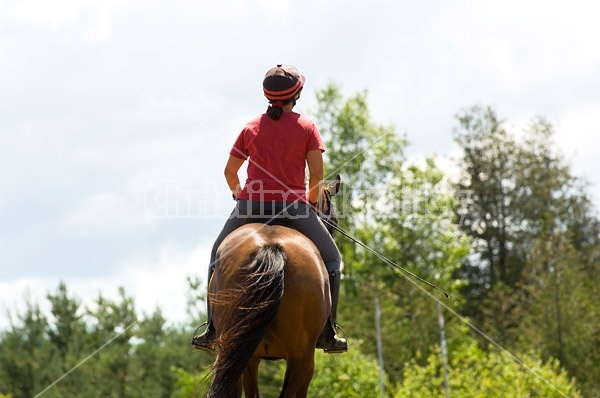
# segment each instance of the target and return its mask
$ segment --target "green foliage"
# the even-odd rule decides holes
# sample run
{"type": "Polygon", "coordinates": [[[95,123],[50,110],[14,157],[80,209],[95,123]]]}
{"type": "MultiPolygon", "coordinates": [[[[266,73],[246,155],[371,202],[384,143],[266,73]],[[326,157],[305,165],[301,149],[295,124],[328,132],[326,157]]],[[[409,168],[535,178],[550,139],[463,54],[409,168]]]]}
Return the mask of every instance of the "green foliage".
{"type": "Polygon", "coordinates": [[[567,232],[572,245],[581,251],[593,252],[600,242],[599,225],[585,191],[585,184],[571,174],[569,166],[553,147],[554,128],[546,120],[539,118],[533,121],[520,141],[506,130],[503,123],[491,108],[473,107],[462,112],[458,117],[460,126],[456,131],[456,140],[463,152],[459,163],[462,172],[461,179],[454,185],[457,190],[467,193],[457,211],[462,221],[461,230],[473,238],[473,255],[468,257],[460,274],[470,282],[464,292],[467,298],[466,313],[477,320],[481,320],[481,303],[498,282],[503,283],[508,290],[515,287],[525,267],[535,240],[548,231],[567,232]]]}
{"type": "Polygon", "coordinates": [[[520,350],[524,350],[533,345],[541,354],[543,358],[557,358],[563,367],[575,377],[585,396],[593,396],[594,392],[600,390],[600,314],[597,304],[600,300],[600,292],[597,288],[595,280],[591,278],[583,255],[571,245],[563,234],[554,234],[538,241],[533,250],[532,255],[515,295],[516,305],[511,318],[518,321],[515,330],[516,337],[514,347],[520,350]]]}
{"type": "MultiPolygon", "coordinates": [[[[362,341],[351,340],[352,348],[346,353],[338,355],[324,353],[318,349],[315,358],[315,374],[311,383],[308,396],[313,397],[365,397],[365,391],[369,391],[370,396],[380,396],[379,367],[376,360],[369,356],[362,353],[362,341]]],[[[385,375],[384,384],[388,392],[391,387],[385,375]]]]}
{"type": "MultiPolygon", "coordinates": [[[[483,398],[492,397],[581,397],[574,384],[565,371],[560,368],[558,361],[551,359],[544,363],[533,354],[519,355],[522,365],[506,353],[493,350],[486,352],[474,343],[464,345],[449,353],[448,374],[448,385],[450,396],[455,397],[483,398]]],[[[443,368],[439,347],[436,347],[428,357],[424,365],[419,365],[416,360],[411,360],[404,372],[404,379],[396,392],[395,397],[439,397],[445,395],[445,388],[443,368]]]]}
{"type": "Polygon", "coordinates": [[[171,367],[171,371],[176,375],[176,389],[171,396],[173,398],[193,398],[205,395],[209,385],[209,367],[199,372],[192,373],[180,368],[171,367]]]}
{"type": "MultiPolygon", "coordinates": [[[[489,289],[499,281],[512,285],[518,278],[525,259],[524,247],[515,228],[521,228],[520,220],[515,217],[516,189],[517,185],[514,178],[519,168],[517,162],[519,150],[515,139],[504,129],[503,125],[491,108],[473,107],[459,115],[460,128],[456,133],[456,140],[463,152],[460,164],[462,171],[461,179],[456,185],[457,190],[464,193],[461,205],[457,212],[462,222],[461,229],[473,238],[475,257],[465,261],[465,273],[470,282],[467,296],[470,304],[476,307],[489,289]]],[[[467,308],[469,315],[475,315],[471,308],[467,308]]]]}
{"type": "MultiPolygon", "coordinates": [[[[336,197],[342,227],[362,242],[407,270],[454,293],[462,282],[453,280],[452,276],[468,251],[468,241],[460,232],[454,222],[454,197],[443,188],[443,173],[436,167],[434,159],[428,159],[421,165],[406,163],[404,152],[407,142],[390,127],[379,126],[371,120],[364,91],[348,99],[343,99],[337,86],[331,85],[318,93],[319,111],[317,119],[325,140],[327,169],[329,175],[342,174],[343,192],[336,197]]],[[[343,326],[345,320],[352,320],[353,324],[346,328],[350,337],[358,333],[365,340],[364,350],[374,357],[376,352],[373,301],[376,294],[380,296],[385,367],[392,380],[398,380],[403,366],[418,350],[426,351],[437,340],[436,313],[434,301],[422,291],[423,285],[411,278],[399,268],[392,267],[343,236],[337,236],[336,241],[342,253],[344,264],[344,278],[338,320],[343,326]]]]}
{"type": "Polygon", "coordinates": [[[187,276],[188,290],[186,293],[186,311],[190,319],[191,325],[197,325],[202,323],[200,320],[206,317],[204,312],[205,306],[202,304],[206,302],[206,292],[203,287],[202,278],[197,276],[193,277],[191,276],[187,276]]]}
{"type": "MultiPolygon", "coordinates": [[[[365,397],[365,390],[379,397],[380,390],[379,367],[375,360],[361,352],[362,341],[354,340],[352,344],[352,349],[343,354],[326,354],[319,350],[315,351],[315,372],[309,390],[308,397],[351,397],[365,397]]],[[[278,396],[282,388],[285,369],[285,360],[277,361],[262,361],[259,368],[259,385],[262,396],[271,397],[278,396]]],[[[178,391],[172,398],[190,398],[199,396],[199,392],[206,390],[207,377],[208,369],[193,374],[177,368],[178,382],[177,380],[178,391]]],[[[384,383],[388,392],[392,387],[384,374],[384,383]]]]}
{"type": "Polygon", "coordinates": [[[473,238],[473,250],[457,274],[469,281],[462,290],[465,295],[464,313],[497,342],[511,350],[523,351],[534,345],[545,359],[557,358],[563,367],[576,377],[583,392],[588,396],[600,388],[598,338],[599,315],[597,310],[598,290],[590,281],[597,279],[600,247],[600,224],[585,189],[587,184],[572,175],[569,166],[553,146],[554,128],[543,118],[534,119],[520,140],[508,132],[491,108],[473,107],[459,115],[460,126],[456,138],[463,152],[461,160],[462,178],[454,187],[469,193],[456,212],[463,220],[461,230],[473,238]]]}
{"type": "Polygon", "coordinates": [[[48,320],[42,313],[38,305],[32,303],[28,300],[26,304],[26,309],[23,314],[19,314],[17,323],[11,323],[11,329],[1,333],[0,338],[0,393],[11,394],[16,398],[33,396],[52,381],[52,371],[47,365],[52,363],[52,351],[47,339],[48,320]]]}
{"type": "Polygon", "coordinates": [[[160,396],[169,397],[175,389],[177,375],[168,369],[172,367],[193,371],[200,365],[209,363],[208,359],[195,354],[189,346],[190,332],[167,326],[164,318],[158,309],[151,315],[138,317],[133,300],[120,288],[118,300],[111,300],[100,296],[91,308],[82,308],[80,300],[69,295],[65,284],[61,283],[55,294],[48,294],[52,317],[49,321],[42,313],[38,305],[27,303],[26,311],[18,316],[19,322],[13,323],[10,330],[0,333],[0,394],[11,394],[13,398],[32,397],[43,392],[43,397],[137,397],[160,396]]]}

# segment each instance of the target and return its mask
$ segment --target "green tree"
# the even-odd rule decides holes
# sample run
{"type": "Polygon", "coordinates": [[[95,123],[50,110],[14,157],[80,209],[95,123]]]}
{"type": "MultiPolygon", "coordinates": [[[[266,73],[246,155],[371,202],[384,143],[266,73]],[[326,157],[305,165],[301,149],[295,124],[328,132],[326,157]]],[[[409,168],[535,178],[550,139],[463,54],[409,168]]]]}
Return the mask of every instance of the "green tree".
{"type": "MultiPolygon", "coordinates": [[[[309,396],[314,397],[365,397],[365,391],[369,391],[370,396],[380,396],[379,367],[376,360],[370,356],[363,354],[361,348],[362,342],[359,340],[354,340],[354,349],[343,355],[333,355],[325,354],[320,351],[316,352],[316,371],[309,389],[309,396]]],[[[384,388],[389,392],[391,388],[387,375],[384,375],[384,388]]]]}
{"type": "MultiPolygon", "coordinates": [[[[76,355],[81,351],[81,347],[85,342],[86,326],[80,311],[81,302],[75,298],[69,297],[66,286],[64,282],[60,282],[57,293],[55,294],[48,294],[47,297],[51,304],[51,310],[54,320],[48,332],[48,337],[50,341],[56,349],[57,354],[64,364],[71,351],[76,351],[76,355]]],[[[63,367],[63,371],[69,370],[63,367]]]]}
{"type": "MultiPolygon", "coordinates": [[[[328,355],[317,349],[315,356],[315,372],[309,389],[308,396],[313,397],[364,397],[367,390],[370,396],[380,396],[379,369],[377,362],[372,358],[360,352],[361,341],[355,341],[356,347],[343,355],[328,355]]],[[[282,388],[285,369],[285,361],[262,361],[259,370],[259,381],[261,396],[270,397],[278,396],[282,388]]],[[[174,370],[178,377],[178,389],[173,398],[190,398],[199,396],[207,387],[207,370],[192,373],[179,369],[174,370]]],[[[385,376],[384,381],[387,391],[391,391],[392,386],[385,376]]]]}
{"type": "Polygon", "coordinates": [[[202,322],[201,320],[206,318],[205,304],[206,302],[206,288],[209,282],[203,283],[203,278],[196,276],[187,276],[186,279],[188,285],[188,289],[186,293],[186,311],[190,320],[191,326],[198,325],[202,322]]]}
{"type": "Polygon", "coordinates": [[[566,232],[566,236],[575,249],[589,258],[600,242],[600,230],[598,220],[587,191],[588,183],[572,175],[571,168],[562,155],[555,148],[554,139],[555,129],[546,119],[538,117],[534,119],[526,130],[516,164],[518,173],[515,173],[516,199],[515,210],[520,213],[518,219],[526,220],[524,241],[534,239],[549,231],[553,233],[566,232]]]}
{"type": "Polygon", "coordinates": [[[91,374],[86,371],[90,368],[83,367],[72,371],[90,352],[90,342],[89,335],[85,321],[85,312],[81,307],[80,300],[69,295],[66,284],[61,281],[55,294],[50,293],[46,296],[51,305],[52,322],[48,326],[47,331],[48,339],[53,349],[53,355],[50,367],[53,371],[53,382],[58,380],[64,375],[68,373],[67,381],[56,383],[43,394],[49,397],[59,397],[69,395],[73,396],[73,392],[77,392],[77,396],[84,396],[93,392],[89,385],[88,381],[91,374]]]}
{"type": "Polygon", "coordinates": [[[206,368],[200,371],[192,372],[187,371],[181,368],[172,367],[171,370],[173,374],[178,378],[175,385],[176,389],[171,396],[173,398],[194,398],[204,396],[208,390],[209,374],[209,368],[206,368]]]}
{"type": "Polygon", "coordinates": [[[463,152],[459,164],[462,170],[461,180],[456,184],[457,191],[463,193],[461,205],[457,210],[457,215],[461,221],[460,227],[465,233],[473,238],[473,256],[466,258],[462,269],[458,275],[467,279],[470,283],[465,291],[467,299],[465,313],[476,318],[480,318],[478,311],[479,305],[489,291],[498,281],[511,286],[517,281],[526,256],[521,240],[515,237],[521,221],[515,218],[514,202],[516,163],[518,151],[517,144],[514,139],[505,129],[502,122],[491,108],[474,107],[458,115],[460,126],[456,133],[456,140],[463,152]]]}
{"type": "Polygon", "coordinates": [[[134,299],[126,295],[125,290],[121,287],[119,291],[119,301],[114,301],[100,295],[96,301],[95,306],[90,312],[97,322],[92,327],[91,332],[96,346],[100,347],[107,344],[95,357],[96,371],[91,383],[95,385],[99,396],[110,397],[120,397],[125,398],[130,396],[130,390],[128,386],[128,381],[131,377],[130,370],[131,355],[133,350],[132,340],[138,319],[134,305],[134,299]],[[110,383],[105,382],[110,379],[110,383]]]}
{"type": "Polygon", "coordinates": [[[119,297],[115,300],[107,299],[101,294],[91,308],[83,308],[79,299],[70,295],[66,285],[61,282],[54,293],[49,293],[46,297],[50,305],[50,317],[46,317],[38,304],[27,300],[25,312],[18,315],[8,330],[0,332],[0,394],[10,394],[13,398],[32,397],[40,393],[46,398],[71,397],[145,397],[152,396],[169,397],[176,392],[177,375],[170,368],[182,369],[189,372],[197,370],[210,363],[212,358],[200,355],[189,346],[191,334],[189,325],[169,326],[158,309],[149,315],[139,316],[135,309],[133,298],[127,296],[123,289],[119,289],[119,297]]]}
{"type": "Polygon", "coordinates": [[[459,274],[469,281],[464,290],[467,301],[464,310],[493,340],[510,349],[523,350],[534,343],[544,359],[557,358],[563,367],[576,377],[586,392],[596,390],[599,382],[591,375],[597,374],[598,347],[598,314],[593,303],[598,301],[597,289],[588,282],[597,278],[600,242],[599,223],[586,190],[586,184],[571,174],[569,165],[554,147],[553,138],[555,132],[551,124],[542,118],[534,119],[520,141],[508,133],[491,108],[473,107],[459,116],[461,127],[456,137],[463,150],[461,161],[463,173],[455,188],[471,193],[456,212],[464,219],[461,229],[473,238],[473,254],[466,258],[459,274]]]}
{"type": "MultiPolygon", "coordinates": [[[[468,251],[467,242],[454,223],[454,199],[443,187],[443,173],[436,167],[434,159],[428,159],[421,165],[411,164],[405,160],[404,152],[408,141],[396,133],[394,127],[376,125],[369,114],[366,91],[344,100],[336,85],[330,85],[317,94],[319,105],[316,119],[324,138],[327,175],[341,174],[344,182],[342,192],[335,198],[342,228],[367,245],[412,273],[438,284],[453,293],[460,284],[452,279],[452,275],[468,251]]],[[[381,307],[385,367],[392,380],[399,380],[403,365],[420,350],[425,351],[438,339],[436,321],[437,317],[435,302],[420,289],[424,286],[412,278],[407,279],[404,272],[387,264],[360,246],[337,233],[336,240],[342,253],[344,264],[344,279],[338,318],[340,324],[352,319],[352,325],[347,328],[351,345],[354,336],[364,340],[363,350],[373,356],[376,352],[373,299],[378,294],[381,307]]],[[[452,328],[455,323],[452,319],[447,327],[452,328]]]]}
{"type": "Polygon", "coordinates": [[[546,235],[537,242],[518,288],[514,299],[519,303],[511,317],[518,319],[516,331],[518,342],[514,345],[517,349],[524,350],[531,346],[536,347],[543,359],[557,358],[561,364],[576,380],[585,396],[591,396],[600,389],[600,316],[597,304],[600,300],[600,295],[594,280],[589,278],[584,257],[569,241],[563,234],[556,233],[552,235],[546,235]]]}
{"type": "Polygon", "coordinates": [[[10,330],[0,333],[0,393],[12,394],[14,398],[32,397],[43,390],[52,380],[52,369],[48,366],[51,362],[52,350],[47,338],[48,321],[38,305],[27,299],[25,313],[17,315],[17,322],[11,321],[10,330]]]}
{"type": "Polygon", "coordinates": [[[463,174],[455,186],[458,191],[467,193],[456,213],[462,221],[460,229],[473,238],[473,254],[465,259],[460,275],[470,281],[464,292],[467,300],[464,312],[478,321],[482,320],[481,304],[498,283],[502,283],[496,291],[511,294],[520,278],[529,258],[534,242],[543,231],[567,231],[572,243],[576,248],[593,252],[599,241],[598,221],[593,213],[593,208],[585,192],[585,185],[570,172],[570,167],[553,148],[554,129],[546,120],[539,118],[533,121],[521,142],[506,130],[503,123],[491,108],[473,107],[458,115],[460,126],[456,131],[456,140],[463,152],[459,162],[463,174]]]}
{"type": "MultiPolygon", "coordinates": [[[[487,352],[478,347],[475,343],[467,343],[449,352],[448,377],[448,387],[451,397],[485,398],[490,397],[525,397],[529,396],[546,397],[581,397],[580,393],[565,371],[560,368],[558,361],[550,359],[544,363],[533,354],[519,355],[522,365],[507,353],[494,350],[487,352]]],[[[421,366],[415,358],[405,367],[404,377],[395,395],[397,397],[439,397],[445,395],[445,386],[440,351],[437,346],[427,358],[426,363],[421,366]]]]}

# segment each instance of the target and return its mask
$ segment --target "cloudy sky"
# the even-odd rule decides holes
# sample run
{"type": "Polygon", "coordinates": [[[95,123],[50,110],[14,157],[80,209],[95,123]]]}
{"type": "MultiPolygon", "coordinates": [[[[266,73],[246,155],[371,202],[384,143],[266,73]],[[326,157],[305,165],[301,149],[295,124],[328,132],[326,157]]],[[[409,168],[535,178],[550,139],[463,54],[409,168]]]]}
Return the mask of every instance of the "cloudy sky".
{"type": "Polygon", "coordinates": [[[231,144],[245,121],[266,109],[260,86],[265,71],[277,63],[294,64],[308,79],[298,111],[308,113],[315,108],[314,92],[335,81],[347,96],[367,88],[374,121],[393,125],[410,140],[409,158],[453,155],[454,114],[473,104],[492,105],[510,128],[519,131],[535,116],[546,116],[557,128],[556,142],[577,175],[590,181],[596,204],[600,195],[600,40],[599,7],[588,1],[449,1],[233,0],[229,1],[183,0],[54,0],[0,0],[0,327],[6,325],[6,311],[22,308],[26,297],[39,302],[62,281],[85,303],[99,294],[115,298],[119,285],[136,298],[137,308],[149,312],[158,305],[173,322],[184,319],[186,275],[205,275],[210,247],[233,205],[221,173],[231,144]]]}

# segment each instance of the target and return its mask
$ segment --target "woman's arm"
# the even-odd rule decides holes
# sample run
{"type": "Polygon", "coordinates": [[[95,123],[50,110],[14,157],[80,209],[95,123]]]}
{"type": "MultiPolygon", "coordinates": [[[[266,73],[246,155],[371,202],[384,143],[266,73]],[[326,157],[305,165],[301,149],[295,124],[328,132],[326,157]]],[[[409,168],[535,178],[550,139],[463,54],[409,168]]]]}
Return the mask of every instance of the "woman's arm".
{"type": "Polygon", "coordinates": [[[245,160],[240,158],[235,157],[230,155],[225,168],[224,173],[227,183],[235,198],[237,198],[240,191],[241,187],[239,179],[238,172],[245,160]]]}
{"type": "Polygon", "coordinates": [[[307,152],[306,159],[308,165],[309,171],[309,188],[308,201],[314,204],[318,202],[324,177],[324,168],[322,151],[318,149],[307,152]]]}

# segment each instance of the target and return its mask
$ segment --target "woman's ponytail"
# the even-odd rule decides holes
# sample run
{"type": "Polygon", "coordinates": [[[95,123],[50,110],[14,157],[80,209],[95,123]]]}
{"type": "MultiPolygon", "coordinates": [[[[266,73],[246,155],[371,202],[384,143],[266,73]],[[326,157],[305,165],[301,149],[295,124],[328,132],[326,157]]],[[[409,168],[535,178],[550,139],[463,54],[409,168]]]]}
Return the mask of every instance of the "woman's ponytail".
{"type": "Polygon", "coordinates": [[[283,110],[281,106],[277,106],[269,105],[267,109],[266,114],[273,120],[279,120],[283,112],[283,110]]]}

